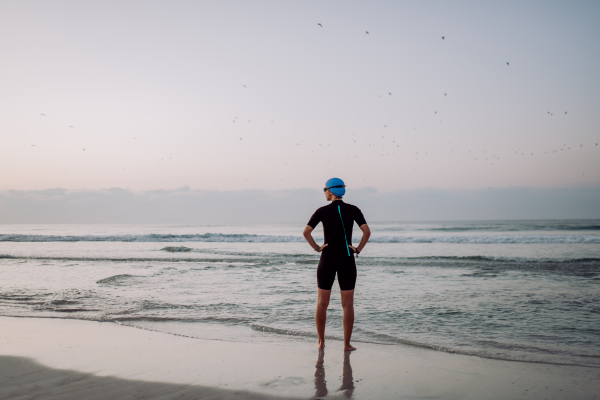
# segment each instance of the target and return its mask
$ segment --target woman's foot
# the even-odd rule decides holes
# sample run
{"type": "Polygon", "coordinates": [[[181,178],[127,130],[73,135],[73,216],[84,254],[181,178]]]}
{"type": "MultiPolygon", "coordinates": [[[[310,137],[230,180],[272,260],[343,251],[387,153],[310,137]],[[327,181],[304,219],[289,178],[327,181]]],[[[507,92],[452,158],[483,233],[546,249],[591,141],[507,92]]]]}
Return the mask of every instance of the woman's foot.
{"type": "Polygon", "coordinates": [[[318,343],[317,348],[320,349],[324,349],[325,345],[324,341],[318,341],[318,343]]]}
{"type": "Polygon", "coordinates": [[[347,344],[349,345],[344,345],[344,351],[353,351],[357,349],[356,347],[352,347],[354,346],[347,344]]]}

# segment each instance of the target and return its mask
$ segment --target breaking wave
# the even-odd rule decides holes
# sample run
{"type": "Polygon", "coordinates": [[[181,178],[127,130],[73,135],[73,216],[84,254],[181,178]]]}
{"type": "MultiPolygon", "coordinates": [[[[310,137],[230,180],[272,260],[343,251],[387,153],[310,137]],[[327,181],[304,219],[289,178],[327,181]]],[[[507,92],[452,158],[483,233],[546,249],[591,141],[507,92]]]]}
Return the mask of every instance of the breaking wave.
{"type": "MultiPolygon", "coordinates": [[[[204,233],[206,234],[188,234],[182,235],[160,234],[138,235],[103,236],[88,235],[82,236],[26,235],[0,235],[0,242],[147,242],[220,242],[279,243],[304,242],[304,238],[300,236],[283,236],[271,235],[237,234],[204,233]]],[[[587,234],[553,235],[501,234],[496,235],[442,235],[414,236],[374,236],[370,238],[370,242],[375,243],[457,243],[480,244],[541,244],[545,243],[554,244],[565,243],[600,244],[600,235],[587,234]]],[[[189,252],[187,247],[166,247],[161,250],[172,252],[189,252]]],[[[1,254],[0,257],[9,257],[1,254]]]]}
{"type": "Polygon", "coordinates": [[[176,247],[172,246],[168,246],[161,249],[162,251],[173,252],[190,252],[194,249],[183,246],[176,247]]]}
{"type": "Polygon", "coordinates": [[[112,284],[119,284],[123,281],[133,277],[132,275],[126,274],[118,274],[120,275],[116,275],[112,276],[96,281],[97,284],[111,285],[112,284]]]}

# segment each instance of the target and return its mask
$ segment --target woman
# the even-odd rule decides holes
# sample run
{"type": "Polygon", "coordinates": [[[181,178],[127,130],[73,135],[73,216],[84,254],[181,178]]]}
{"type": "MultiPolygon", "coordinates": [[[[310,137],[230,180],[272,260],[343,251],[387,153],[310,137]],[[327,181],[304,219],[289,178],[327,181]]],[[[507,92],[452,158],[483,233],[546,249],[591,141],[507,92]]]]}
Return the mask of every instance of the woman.
{"type": "Polygon", "coordinates": [[[344,351],[352,351],[356,349],[350,343],[354,320],[353,296],[357,274],[354,254],[360,254],[370,236],[370,230],[361,211],[358,207],[345,203],[342,199],[345,193],[345,184],[341,179],[333,178],[327,181],[324,190],[327,201],[332,201],[329,205],[319,208],[313,215],[304,230],[303,236],[314,250],[321,253],[319,264],[317,270],[318,292],[318,299],[315,318],[318,336],[318,348],[323,349],[325,345],[325,336],[326,313],[330,298],[331,290],[337,273],[338,280],[340,287],[343,311],[344,351]],[[319,222],[323,222],[324,236],[324,244],[320,246],[314,241],[311,233],[319,222]],[[355,220],[363,233],[362,239],[357,247],[352,246],[352,231],[355,220]]]}

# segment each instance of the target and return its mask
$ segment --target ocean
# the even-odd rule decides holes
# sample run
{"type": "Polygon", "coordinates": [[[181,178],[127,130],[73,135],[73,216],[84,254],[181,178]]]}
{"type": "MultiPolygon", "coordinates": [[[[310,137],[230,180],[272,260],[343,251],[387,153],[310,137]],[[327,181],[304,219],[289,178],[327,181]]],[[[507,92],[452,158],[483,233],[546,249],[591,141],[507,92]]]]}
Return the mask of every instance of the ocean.
{"type": "MultiPolygon", "coordinates": [[[[191,225],[0,225],[0,316],[66,318],[121,324],[175,335],[216,340],[253,342],[316,341],[314,314],[316,299],[316,269],[319,255],[308,246],[301,235],[306,222],[293,224],[191,225]]],[[[600,220],[524,220],[516,221],[371,222],[372,238],[357,260],[358,276],[355,298],[356,321],[352,342],[360,349],[361,341],[389,346],[417,346],[445,352],[506,360],[600,367],[600,220]]],[[[342,311],[336,282],[333,290],[327,325],[328,347],[342,339],[342,311]]],[[[321,224],[312,232],[318,242],[323,241],[321,224]]],[[[360,241],[360,230],[355,226],[354,245],[360,241]]]]}

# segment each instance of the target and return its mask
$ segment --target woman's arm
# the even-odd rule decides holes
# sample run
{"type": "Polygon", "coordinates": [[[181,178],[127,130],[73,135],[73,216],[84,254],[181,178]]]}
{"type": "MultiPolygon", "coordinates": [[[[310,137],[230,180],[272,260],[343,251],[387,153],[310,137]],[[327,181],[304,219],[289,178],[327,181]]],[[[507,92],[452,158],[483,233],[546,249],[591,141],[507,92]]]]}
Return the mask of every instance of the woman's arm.
{"type": "Polygon", "coordinates": [[[371,234],[371,233],[370,229],[366,223],[359,227],[363,233],[363,235],[359,244],[357,247],[349,246],[355,253],[359,254],[366,245],[371,234]]]}
{"type": "Polygon", "coordinates": [[[303,235],[309,244],[315,251],[320,252],[324,249],[323,248],[327,246],[327,244],[320,246],[316,243],[311,233],[312,233],[313,229],[310,225],[307,225],[304,229],[303,235]]]}

